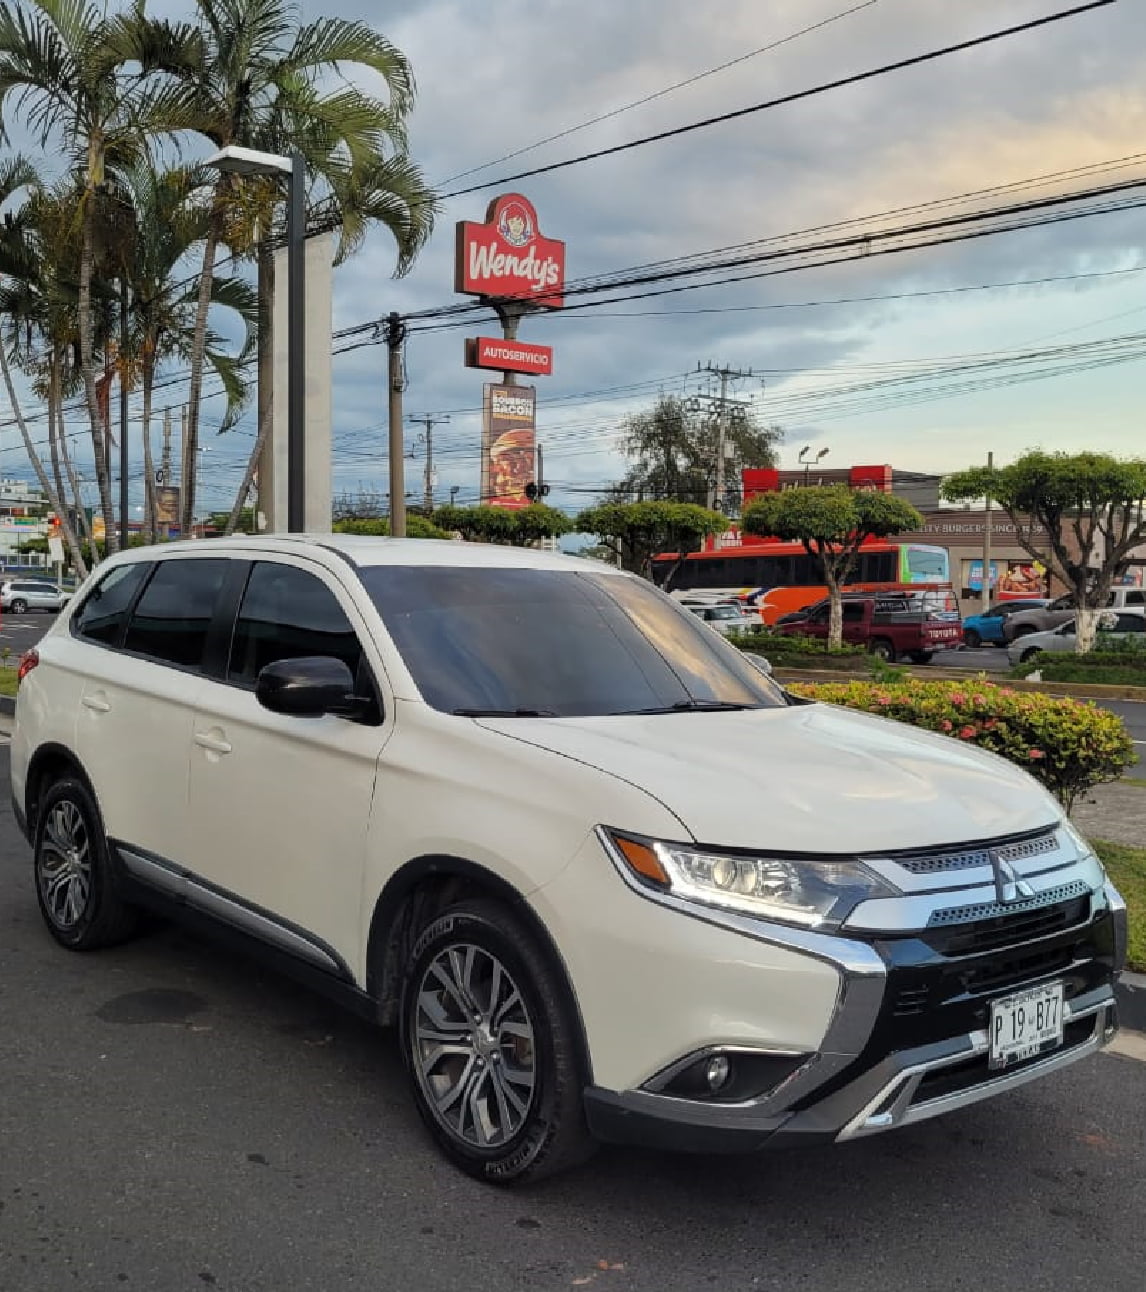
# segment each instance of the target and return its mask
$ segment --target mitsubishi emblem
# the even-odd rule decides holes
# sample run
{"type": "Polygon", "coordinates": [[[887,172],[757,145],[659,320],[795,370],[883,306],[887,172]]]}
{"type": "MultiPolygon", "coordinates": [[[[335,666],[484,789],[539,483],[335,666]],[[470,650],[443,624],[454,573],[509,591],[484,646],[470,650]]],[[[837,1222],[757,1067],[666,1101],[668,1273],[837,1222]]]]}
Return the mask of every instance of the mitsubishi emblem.
{"type": "Polygon", "coordinates": [[[1010,862],[1002,858],[997,851],[991,850],[989,854],[994,874],[997,899],[1000,904],[1008,904],[1033,895],[1033,891],[1024,879],[1018,876],[1010,862]]]}

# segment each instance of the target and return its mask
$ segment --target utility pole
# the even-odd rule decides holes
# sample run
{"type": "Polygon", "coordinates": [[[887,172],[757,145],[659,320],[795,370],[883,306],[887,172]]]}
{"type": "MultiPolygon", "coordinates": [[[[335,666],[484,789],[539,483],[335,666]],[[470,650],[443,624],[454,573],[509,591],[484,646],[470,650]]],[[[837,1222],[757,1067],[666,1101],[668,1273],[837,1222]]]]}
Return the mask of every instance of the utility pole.
{"type": "Polygon", "coordinates": [[[128,389],[128,307],[126,278],[120,275],[120,336],[119,353],[120,371],[119,375],[120,413],[120,547],[124,552],[128,549],[130,536],[129,505],[128,389]]]}
{"type": "MultiPolygon", "coordinates": [[[[983,533],[983,565],[981,594],[982,598],[982,614],[986,615],[990,613],[991,603],[990,575],[991,569],[992,511],[992,500],[989,492],[986,497],[983,533]]],[[[988,471],[993,470],[993,452],[989,452],[987,461],[988,471]]]]}
{"type": "MultiPolygon", "coordinates": [[[[190,487],[190,478],[192,467],[188,453],[188,409],[184,405],[181,410],[181,449],[180,500],[181,508],[187,496],[187,491],[190,487]]],[[[183,525],[180,526],[180,538],[185,540],[193,537],[193,518],[187,532],[183,532],[183,525]]],[[[188,514],[181,511],[181,515],[188,514]]]]}
{"type": "Polygon", "coordinates": [[[728,414],[729,399],[728,388],[730,382],[749,378],[756,375],[752,369],[740,370],[724,366],[715,366],[710,362],[702,368],[698,363],[698,371],[708,372],[720,378],[720,396],[707,399],[711,407],[715,403],[717,422],[717,448],[713,487],[709,489],[708,508],[723,510],[726,505],[726,465],[728,414]]]}
{"type": "Polygon", "coordinates": [[[404,474],[403,393],[405,386],[402,359],[402,348],[406,334],[405,324],[398,312],[391,312],[387,318],[385,339],[388,350],[389,456],[389,524],[391,537],[406,537],[406,520],[404,474]]]}
{"type": "Polygon", "coordinates": [[[406,417],[410,423],[424,426],[424,438],[426,451],[424,475],[423,505],[425,511],[428,517],[433,509],[433,429],[435,425],[450,422],[449,414],[436,415],[430,414],[419,414],[406,417]]]}

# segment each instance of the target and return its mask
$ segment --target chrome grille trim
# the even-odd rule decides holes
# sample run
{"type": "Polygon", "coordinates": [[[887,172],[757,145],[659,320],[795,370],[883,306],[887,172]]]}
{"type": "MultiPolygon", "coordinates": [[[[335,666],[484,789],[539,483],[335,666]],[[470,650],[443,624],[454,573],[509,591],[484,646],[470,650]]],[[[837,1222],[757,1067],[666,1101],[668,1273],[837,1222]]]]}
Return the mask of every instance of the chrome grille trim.
{"type": "Polygon", "coordinates": [[[1007,862],[1023,860],[1057,851],[1060,845],[1056,829],[1052,828],[1038,837],[1018,840],[992,849],[984,847],[948,852],[938,851],[888,858],[896,865],[914,875],[966,870],[991,866],[991,851],[1007,862]]]}
{"type": "Polygon", "coordinates": [[[982,920],[1014,915],[1088,895],[1091,891],[1090,885],[1081,880],[1075,880],[1070,883],[1046,890],[1033,896],[1006,903],[984,903],[947,908],[934,911],[927,922],[928,928],[976,922],[982,920]]]}

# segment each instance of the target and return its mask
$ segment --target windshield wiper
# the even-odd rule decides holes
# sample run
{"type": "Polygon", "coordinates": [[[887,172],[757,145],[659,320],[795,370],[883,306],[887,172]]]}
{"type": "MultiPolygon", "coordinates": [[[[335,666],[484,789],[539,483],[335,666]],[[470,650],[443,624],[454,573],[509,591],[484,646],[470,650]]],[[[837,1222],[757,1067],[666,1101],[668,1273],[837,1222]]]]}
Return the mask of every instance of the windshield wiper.
{"type": "Polygon", "coordinates": [[[665,706],[660,706],[619,712],[624,714],[643,715],[665,714],[679,712],[727,712],[760,709],[763,705],[725,701],[694,699],[688,699],[665,706]]]}
{"type": "Polygon", "coordinates": [[[559,716],[555,711],[544,709],[518,708],[513,709],[479,708],[458,708],[451,711],[453,715],[474,718],[510,718],[521,717],[525,718],[548,717],[555,717],[559,716]]]}

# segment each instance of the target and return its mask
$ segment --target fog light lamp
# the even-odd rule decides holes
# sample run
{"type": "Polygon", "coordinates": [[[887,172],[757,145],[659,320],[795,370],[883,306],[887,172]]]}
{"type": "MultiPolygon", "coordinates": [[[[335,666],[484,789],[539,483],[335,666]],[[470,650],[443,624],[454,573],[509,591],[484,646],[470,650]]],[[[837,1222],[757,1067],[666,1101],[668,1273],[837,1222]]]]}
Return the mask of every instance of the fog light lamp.
{"type": "Polygon", "coordinates": [[[708,1060],[705,1070],[705,1077],[709,1092],[714,1094],[720,1091],[727,1083],[731,1074],[731,1063],[725,1055],[716,1055],[708,1060]]]}

